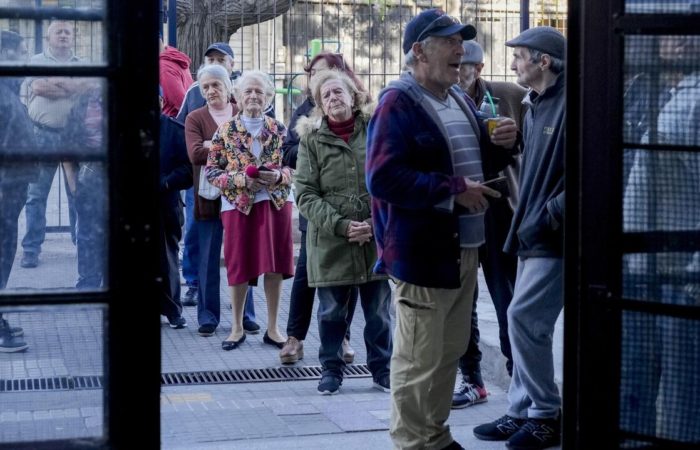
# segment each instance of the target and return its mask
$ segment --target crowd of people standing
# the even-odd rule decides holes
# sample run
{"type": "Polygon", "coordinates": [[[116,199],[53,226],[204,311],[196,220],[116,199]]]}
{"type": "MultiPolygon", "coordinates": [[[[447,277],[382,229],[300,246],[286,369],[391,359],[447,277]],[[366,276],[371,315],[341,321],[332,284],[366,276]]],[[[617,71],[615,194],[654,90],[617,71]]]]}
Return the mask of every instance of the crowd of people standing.
{"type": "MultiPolygon", "coordinates": [[[[391,395],[390,437],[396,449],[461,449],[446,424],[451,410],[486,402],[489,394],[481,375],[477,311],[477,269],[481,265],[498,318],[500,345],[509,375],[508,408],[502,418],[474,427],[477,439],[505,441],[509,450],[544,449],[561,443],[561,398],[554,377],[552,342],[555,321],[563,309],[563,264],[566,38],[553,27],[532,27],[507,42],[518,83],[488,82],[481,77],[485,52],[475,40],[476,29],[436,9],[427,9],[408,21],[403,34],[404,71],[373,100],[342,54],[323,52],[307,61],[307,95],[287,126],[275,116],[272,102],[275,92],[270,75],[258,70],[235,71],[234,51],[227,42],[211,42],[193,80],[188,56],[161,41],[160,70],[160,247],[161,312],[174,330],[188,327],[182,308],[196,306],[197,334],[205,339],[216,335],[221,323],[221,253],[223,248],[226,285],[230,287],[231,326],[220,346],[236,356],[249,334],[260,333],[252,294],[261,281],[267,314],[262,342],[276,350],[283,365],[302,361],[316,296],[321,376],[317,389],[323,396],[341,392],[345,366],[355,361],[350,330],[358,299],[364,316],[363,338],[373,387],[391,395]],[[283,280],[293,278],[286,334],[279,322],[283,280]],[[292,212],[295,202],[300,214],[301,247],[295,267],[292,240],[292,212]],[[177,254],[184,237],[182,268],[177,254]]],[[[10,115],[0,134],[0,152],[40,148],[53,157],[41,165],[0,165],[0,290],[6,286],[18,247],[18,217],[24,206],[28,219],[20,266],[30,269],[39,266],[47,196],[58,164],[65,170],[78,263],[77,288],[96,289],[106,284],[105,237],[108,212],[106,168],[93,156],[104,150],[103,85],[78,78],[0,80],[0,107],[10,115]],[[84,159],[64,161],[54,156],[67,146],[80,147],[84,159]]],[[[670,116],[681,110],[698,110],[697,73],[680,75],[670,99],[660,103],[660,138],[677,144],[698,145],[692,117],[681,134],[670,116]]],[[[630,209],[625,227],[637,230],[648,187],[640,186],[652,164],[642,151],[626,154],[625,208],[630,209]]],[[[68,64],[81,61],[73,52],[73,26],[57,19],[48,26],[46,49],[31,60],[48,64],[68,64]]],[[[643,423],[623,416],[623,425],[648,434],[660,428],[666,437],[697,441],[696,416],[683,421],[683,430],[661,419],[643,423]]],[[[26,351],[22,328],[13,326],[0,313],[0,352],[26,351]]],[[[27,53],[21,36],[2,30],[0,61],[20,61],[27,53]]],[[[660,389],[698,379],[668,367],[674,362],[661,358],[658,366],[668,369],[651,382],[660,389]]],[[[622,385],[622,400],[655,410],[658,395],[642,395],[634,384],[622,385]]],[[[697,288],[680,292],[669,286],[667,297],[680,305],[698,300],[697,288]]],[[[654,326],[697,340],[697,327],[662,322],[654,326]]],[[[649,261],[629,259],[624,275],[637,281],[649,261]]],[[[697,174],[697,160],[675,155],[671,163],[697,174]]],[[[697,255],[687,255],[676,264],[684,270],[700,265],[697,255]]],[[[697,203],[696,191],[677,189],[689,206],[697,203]]],[[[649,143],[648,129],[636,133],[637,140],[649,143]]],[[[624,333],[634,336],[640,324],[628,324],[624,333]]],[[[695,226],[698,218],[687,214],[687,228],[695,226]]],[[[698,367],[697,358],[688,358],[690,368],[698,367]]],[[[647,282],[637,286],[646,296],[647,282]]]]}

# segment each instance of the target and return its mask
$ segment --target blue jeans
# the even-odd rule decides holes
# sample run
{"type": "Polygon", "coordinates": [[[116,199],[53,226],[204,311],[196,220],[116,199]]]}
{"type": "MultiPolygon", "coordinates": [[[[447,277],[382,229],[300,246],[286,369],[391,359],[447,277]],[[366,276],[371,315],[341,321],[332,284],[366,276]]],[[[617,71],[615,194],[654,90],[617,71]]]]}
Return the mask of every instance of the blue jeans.
{"type": "Polygon", "coordinates": [[[5,185],[0,184],[0,229],[0,289],[4,289],[8,281],[17,249],[18,225],[18,219],[22,208],[26,200],[26,195],[28,183],[22,182],[10,183],[9,180],[1,180],[9,183],[5,185]]]}
{"type": "Polygon", "coordinates": [[[316,288],[319,298],[318,319],[320,340],[319,357],[323,370],[323,375],[334,375],[342,378],[342,374],[345,363],[342,357],[342,341],[346,334],[349,324],[348,320],[350,299],[353,288],[359,289],[361,303],[365,319],[364,338],[367,351],[367,365],[375,380],[388,373],[392,349],[391,321],[389,311],[391,300],[391,291],[387,281],[383,280],[356,285],[325,287],[316,288]]]}
{"type": "MultiPolygon", "coordinates": [[[[44,163],[38,165],[38,172],[34,182],[30,183],[25,207],[26,225],[26,233],[22,240],[23,253],[32,253],[38,255],[41,251],[41,247],[45,239],[47,200],[56,171],[57,163],[44,163]]],[[[53,131],[35,126],[34,130],[38,148],[43,149],[46,153],[50,154],[59,150],[61,146],[61,137],[60,130],[53,131]]],[[[66,193],[68,201],[68,211],[72,242],[76,242],[75,226],[76,222],[76,214],[73,197],[66,185],[66,193]]]]}
{"type": "Polygon", "coordinates": [[[194,197],[193,188],[185,190],[185,218],[184,245],[182,261],[182,274],[188,287],[197,287],[199,284],[198,270],[199,252],[199,223],[194,216],[194,197]]]}
{"type": "MultiPolygon", "coordinates": [[[[218,326],[220,319],[220,259],[223,234],[222,220],[216,219],[196,221],[199,255],[197,271],[199,275],[197,314],[199,325],[211,325],[218,326]]],[[[255,313],[252,288],[248,288],[244,313],[244,320],[255,321],[255,313]]]]}
{"type": "MultiPolygon", "coordinates": [[[[301,341],[305,340],[309,329],[311,320],[314,300],[316,289],[308,286],[308,277],[306,265],[306,230],[301,231],[300,249],[291,291],[289,313],[287,327],[287,335],[294,337],[301,341]]],[[[350,297],[350,301],[348,311],[348,330],[345,336],[350,340],[350,328],[357,302],[358,291],[356,287],[353,287],[350,297]]]]}

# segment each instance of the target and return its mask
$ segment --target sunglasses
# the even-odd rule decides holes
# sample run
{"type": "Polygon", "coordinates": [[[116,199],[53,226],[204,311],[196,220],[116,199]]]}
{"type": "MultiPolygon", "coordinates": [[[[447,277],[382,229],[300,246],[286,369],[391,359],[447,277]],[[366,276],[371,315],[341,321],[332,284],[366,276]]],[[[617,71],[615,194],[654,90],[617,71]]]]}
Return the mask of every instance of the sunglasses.
{"type": "Polygon", "coordinates": [[[434,20],[421,32],[415,42],[419,42],[429,35],[428,33],[436,29],[448,27],[454,25],[461,25],[461,21],[457,18],[451,16],[444,14],[434,20]]]}

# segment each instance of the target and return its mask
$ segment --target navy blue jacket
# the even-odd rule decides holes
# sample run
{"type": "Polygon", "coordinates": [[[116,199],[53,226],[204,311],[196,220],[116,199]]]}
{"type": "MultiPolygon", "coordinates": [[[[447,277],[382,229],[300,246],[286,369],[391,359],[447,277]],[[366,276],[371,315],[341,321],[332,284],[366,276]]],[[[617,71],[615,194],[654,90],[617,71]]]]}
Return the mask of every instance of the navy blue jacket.
{"type": "Polygon", "coordinates": [[[529,94],[530,106],[526,116],[523,132],[524,136],[520,180],[520,199],[515,211],[509,235],[504,246],[504,252],[515,254],[523,258],[532,257],[563,257],[564,182],[565,138],[565,80],[564,73],[560,73],[553,84],[538,95],[534,91],[529,94]]]}
{"type": "Polygon", "coordinates": [[[11,185],[34,181],[37,174],[35,163],[26,163],[7,162],[3,159],[5,155],[14,154],[24,155],[33,152],[41,151],[36,146],[34,135],[33,125],[27,113],[26,107],[22,104],[19,98],[19,85],[22,79],[4,78],[0,80],[0,109],[3,119],[0,128],[0,183],[11,185]]]}
{"type": "MultiPolygon", "coordinates": [[[[460,273],[459,208],[450,211],[436,206],[467,188],[463,177],[455,176],[448,144],[435,118],[422,106],[425,94],[410,74],[403,74],[400,80],[392,82],[380,95],[380,101],[368,128],[366,175],[368,189],[372,197],[372,214],[379,259],[375,267],[376,273],[386,273],[405,282],[426,287],[453,289],[460,288],[460,273]]],[[[510,152],[491,144],[482,123],[477,122],[474,104],[467,102],[461,92],[454,88],[449,91],[466,114],[480,141],[484,163],[508,165],[513,160],[510,152]]]]}
{"type": "Polygon", "coordinates": [[[179,191],[190,188],[193,183],[192,166],[187,153],[184,134],[184,127],[176,119],[160,114],[160,155],[159,188],[161,195],[161,207],[165,209],[170,208],[177,208],[181,205],[179,191]]]}

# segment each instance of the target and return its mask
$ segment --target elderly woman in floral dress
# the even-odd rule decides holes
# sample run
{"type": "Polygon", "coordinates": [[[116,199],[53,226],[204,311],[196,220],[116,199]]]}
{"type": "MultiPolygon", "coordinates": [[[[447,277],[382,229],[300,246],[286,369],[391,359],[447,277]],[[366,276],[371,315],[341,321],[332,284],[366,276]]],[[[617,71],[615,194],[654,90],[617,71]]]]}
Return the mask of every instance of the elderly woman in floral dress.
{"type": "Polygon", "coordinates": [[[292,230],[291,223],[293,197],[291,195],[292,169],[283,166],[281,146],[287,130],[283,124],[263,114],[274,95],[274,88],[267,74],[259,71],[246,71],[234,84],[234,95],[241,111],[221,125],[213,137],[206,167],[206,174],[209,182],[222,190],[222,219],[224,230],[224,254],[229,284],[232,288],[233,317],[231,335],[221,343],[224,350],[233,350],[244,342],[246,337],[243,327],[243,309],[248,284],[264,273],[264,288],[268,309],[268,327],[262,341],[278,348],[283,346],[286,338],[278,331],[277,320],[282,279],[293,276],[292,230]]]}

